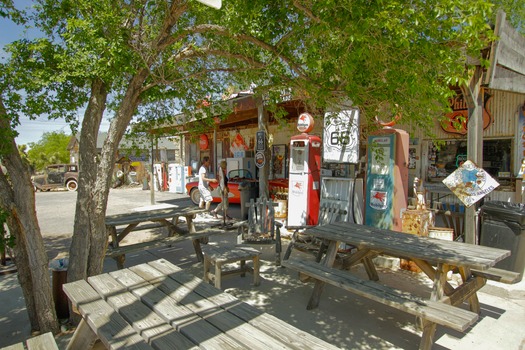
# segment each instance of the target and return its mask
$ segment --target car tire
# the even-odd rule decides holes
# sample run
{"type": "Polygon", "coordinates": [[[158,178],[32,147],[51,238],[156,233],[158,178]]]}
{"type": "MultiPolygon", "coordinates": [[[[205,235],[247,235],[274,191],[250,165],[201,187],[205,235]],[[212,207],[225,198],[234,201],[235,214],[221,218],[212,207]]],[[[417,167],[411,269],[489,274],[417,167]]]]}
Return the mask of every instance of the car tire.
{"type": "Polygon", "coordinates": [[[192,202],[196,205],[199,205],[200,203],[200,192],[197,187],[190,190],[190,198],[192,202]]]}
{"type": "Polygon", "coordinates": [[[77,181],[75,180],[70,180],[66,182],[66,187],[68,191],[76,191],[78,186],[77,181]]]}

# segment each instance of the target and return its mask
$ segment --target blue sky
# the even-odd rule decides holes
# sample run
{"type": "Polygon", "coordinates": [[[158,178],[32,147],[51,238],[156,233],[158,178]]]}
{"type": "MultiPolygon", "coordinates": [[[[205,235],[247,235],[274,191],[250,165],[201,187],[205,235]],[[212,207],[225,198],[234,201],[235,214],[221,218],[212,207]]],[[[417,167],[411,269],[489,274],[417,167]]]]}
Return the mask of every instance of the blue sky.
{"type": "MultiPolygon", "coordinates": [[[[27,144],[31,142],[36,142],[40,140],[45,132],[63,131],[67,134],[71,134],[70,125],[63,120],[49,120],[44,115],[35,120],[30,120],[25,116],[20,116],[21,124],[17,129],[19,135],[16,139],[17,145],[27,144]]],[[[32,29],[27,29],[22,26],[17,25],[11,21],[0,17],[0,59],[4,58],[5,54],[3,49],[5,45],[22,38],[33,39],[40,35],[39,31],[32,29]]],[[[18,9],[23,9],[31,5],[33,1],[23,0],[15,0],[14,3],[18,9]]],[[[110,123],[104,119],[101,131],[106,131],[110,123]]],[[[83,109],[77,113],[80,120],[83,115],[83,109]]]]}

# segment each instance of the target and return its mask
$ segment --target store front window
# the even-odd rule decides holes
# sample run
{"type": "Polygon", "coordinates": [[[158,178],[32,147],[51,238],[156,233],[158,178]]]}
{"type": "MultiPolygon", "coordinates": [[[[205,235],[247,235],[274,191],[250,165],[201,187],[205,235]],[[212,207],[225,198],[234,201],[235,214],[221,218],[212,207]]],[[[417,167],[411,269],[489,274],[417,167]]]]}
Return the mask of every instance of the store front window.
{"type": "MultiPolygon", "coordinates": [[[[428,181],[441,181],[459,167],[463,162],[467,160],[467,142],[464,140],[448,141],[438,149],[433,143],[429,144],[429,164],[427,173],[428,181]]],[[[489,174],[495,178],[503,178],[512,176],[511,172],[512,166],[512,144],[511,139],[501,139],[497,140],[483,140],[483,163],[478,165],[483,167],[489,174]]]]}

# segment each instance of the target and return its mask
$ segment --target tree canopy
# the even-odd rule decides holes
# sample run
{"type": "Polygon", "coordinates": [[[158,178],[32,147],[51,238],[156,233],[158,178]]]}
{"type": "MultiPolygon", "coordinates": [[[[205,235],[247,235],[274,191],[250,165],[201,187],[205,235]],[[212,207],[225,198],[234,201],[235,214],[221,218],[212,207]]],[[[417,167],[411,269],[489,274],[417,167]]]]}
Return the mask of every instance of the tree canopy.
{"type": "MultiPolygon", "coordinates": [[[[143,86],[136,116],[146,119],[171,118],[178,112],[188,112],[196,108],[197,101],[207,96],[213,101],[220,100],[228,85],[244,89],[252,83],[258,86],[258,92],[268,94],[270,99],[288,87],[313,110],[341,103],[351,103],[362,110],[362,115],[370,121],[378,114],[385,119],[401,113],[404,120],[419,126],[426,126],[445,112],[451,92],[448,87],[468,80],[467,55],[484,62],[483,50],[492,38],[490,26],[495,4],[481,0],[452,1],[446,0],[401,2],[397,1],[332,1],[314,2],[294,0],[277,1],[253,0],[247,5],[245,1],[235,0],[226,1],[220,11],[210,9],[192,0],[167,2],[159,0],[143,2],[38,0],[33,22],[47,35],[45,39],[13,44],[11,69],[16,72],[40,70],[29,86],[23,107],[25,114],[66,113],[86,103],[87,80],[100,79],[108,85],[109,109],[117,108],[132,75],[142,69],[149,69],[148,76],[143,86]],[[169,34],[152,49],[151,44],[164,34],[169,34]],[[166,15],[177,19],[168,24],[166,15]],[[43,97],[53,103],[41,104],[43,97]],[[53,107],[43,111],[45,105],[53,107]]],[[[498,0],[496,4],[511,9],[518,6],[509,0],[498,0]]]]}

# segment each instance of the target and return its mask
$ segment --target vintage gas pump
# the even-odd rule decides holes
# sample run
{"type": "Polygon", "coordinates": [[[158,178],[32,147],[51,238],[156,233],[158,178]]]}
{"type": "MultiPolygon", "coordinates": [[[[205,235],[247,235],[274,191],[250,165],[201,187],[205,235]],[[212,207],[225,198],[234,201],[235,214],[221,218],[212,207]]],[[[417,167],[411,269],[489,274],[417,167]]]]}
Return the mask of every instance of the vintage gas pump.
{"type": "Polygon", "coordinates": [[[318,220],[320,193],[321,142],[321,137],[307,134],[313,127],[313,119],[304,113],[299,117],[298,130],[306,130],[306,132],[292,137],[290,143],[290,149],[288,207],[288,226],[293,226],[316,225],[318,220]],[[309,118],[306,122],[312,124],[305,128],[301,121],[305,122],[304,117],[302,121],[301,116],[309,118]]]}
{"type": "Polygon", "coordinates": [[[402,130],[390,128],[385,128],[368,137],[368,159],[366,183],[366,194],[365,221],[366,225],[374,226],[380,228],[402,231],[401,211],[406,209],[408,197],[408,169],[409,137],[408,133],[402,130]]]}

